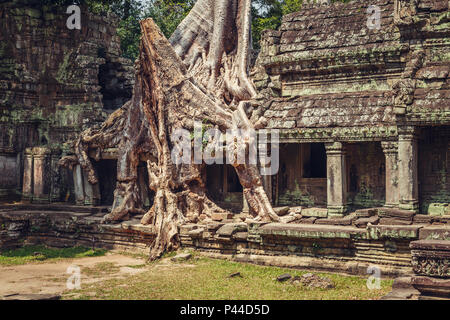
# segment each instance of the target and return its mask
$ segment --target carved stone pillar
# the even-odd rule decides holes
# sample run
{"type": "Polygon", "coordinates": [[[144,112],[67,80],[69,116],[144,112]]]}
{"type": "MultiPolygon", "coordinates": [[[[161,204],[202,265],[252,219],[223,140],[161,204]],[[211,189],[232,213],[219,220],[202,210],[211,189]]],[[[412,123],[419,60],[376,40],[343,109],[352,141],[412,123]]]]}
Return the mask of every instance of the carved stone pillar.
{"type": "Polygon", "coordinates": [[[409,210],[417,212],[419,207],[418,196],[418,146],[417,139],[414,127],[399,127],[398,157],[399,171],[398,173],[399,177],[399,183],[398,187],[399,191],[399,207],[402,209],[409,210]]]}
{"type": "Polygon", "coordinates": [[[74,186],[75,198],[76,204],[81,205],[85,204],[84,193],[84,189],[83,176],[82,169],[80,165],[76,165],[73,170],[73,176],[74,186]]]}
{"type": "Polygon", "coordinates": [[[245,194],[243,194],[243,206],[242,213],[249,214],[250,211],[248,203],[246,199],[245,194]]]}
{"type": "Polygon", "coordinates": [[[44,147],[34,147],[33,150],[33,202],[49,202],[50,200],[51,183],[50,156],[51,153],[49,149],[44,147]]]}
{"type": "Polygon", "coordinates": [[[25,150],[24,159],[24,168],[22,188],[22,200],[26,202],[32,201],[33,195],[33,153],[32,148],[28,148],[25,150]]]}
{"type": "Polygon", "coordinates": [[[345,147],[341,142],[325,143],[327,158],[327,200],[328,216],[343,216],[347,210],[347,173],[346,175],[345,147]]]}
{"type": "Polygon", "coordinates": [[[273,203],[272,198],[272,176],[268,175],[264,176],[262,176],[263,187],[267,195],[270,202],[273,203]]]}
{"type": "Polygon", "coordinates": [[[87,175],[81,169],[83,178],[84,194],[84,204],[92,206],[99,205],[101,196],[100,197],[100,193],[99,184],[98,183],[94,185],[90,184],[88,180],[87,175]]]}
{"type": "Polygon", "coordinates": [[[59,167],[58,162],[61,157],[61,151],[59,150],[52,150],[51,159],[50,170],[51,168],[51,191],[50,198],[51,202],[57,202],[61,201],[61,187],[62,181],[59,167]]]}
{"type": "Polygon", "coordinates": [[[385,166],[386,170],[385,177],[386,175],[385,190],[385,207],[398,207],[399,201],[399,194],[398,185],[399,181],[398,174],[398,142],[385,141],[380,143],[381,144],[385,157],[385,166]]]}

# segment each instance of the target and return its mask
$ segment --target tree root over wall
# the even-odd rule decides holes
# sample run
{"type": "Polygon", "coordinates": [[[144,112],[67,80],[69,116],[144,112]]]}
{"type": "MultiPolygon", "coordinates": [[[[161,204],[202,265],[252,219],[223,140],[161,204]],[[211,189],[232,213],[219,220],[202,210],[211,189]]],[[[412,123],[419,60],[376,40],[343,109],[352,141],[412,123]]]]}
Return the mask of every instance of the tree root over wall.
{"type": "MultiPolygon", "coordinates": [[[[138,185],[137,167],[142,156],[146,156],[149,178],[148,185],[155,193],[153,205],[142,219],[142,224],[154,225],[157,236],[151,248],[150,259],[159,258],[165,251],[179,248],[178,227],[185,222],[196,222],[209,218],[213,212],[225,212],[206,196],[205,164],[175,164],[172,160],[173,143],[170,138],[174,130],[182,128],[193,131],[195,121],[201,121],[223,132],[229,129],[251,129],[255,127],[249,119],[252,108],[250,100],[256,93],[247,75],[250,29],[250,0],[217,1],[199,0],[188,17],[182,23],[172,37],[170,43],[151,19],[141,22],[142,36],[139,61],[136,66],[136,78],[132,100],[110,116],[98,130],[90,129],[83,132],[74,144],[75,156],[63,158],[60,163],[65,166],[81,165],[92,185],[98,183],[97,175],[89,157],[89,151],[95,151],[95,158],[100,159],[102,150],[113,147],[118,149],[117,185],[114,194],[114,204],[111,213],[105,216],[104,222],[127,220],[131,215],[144,213],[138,185]],[[209,22],[207,29],[197,28],[199,15],[209,22]],[[233,44],[226,41],[232,31],[237,31],[233,44]]],[[[241,183],[252,214],[257,221],[278,221],[279,217],[274,212],[262,185],[262,181],[257,165],[234,163],[235,168],[241,183]]],[[[237,140],[231,148],[238,149],[243,148],[248,154],[248,142],[237,140]]]]}

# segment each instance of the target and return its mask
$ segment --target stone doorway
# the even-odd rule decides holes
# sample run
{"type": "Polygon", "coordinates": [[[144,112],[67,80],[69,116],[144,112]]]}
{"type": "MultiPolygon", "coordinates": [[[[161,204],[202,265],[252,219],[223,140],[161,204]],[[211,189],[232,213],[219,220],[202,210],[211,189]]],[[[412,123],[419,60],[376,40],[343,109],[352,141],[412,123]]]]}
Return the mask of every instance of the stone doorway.
{"type": "Polygon", "coordinates": [[[276,206],[294,206],[317,207],[325,207],[327,202],[326,179],[326,156],[325,145],[322,143],[289,143],[280,145],[280,168],[278,173],[273,179],[272,195],[276,206]]]}
{"type": "Polygon", "coordinates": [[[231,165],[225,164],[214,164],[206,166],[206,180],[208,196],[213,200],[216,201],[219,206],[237,213],[241,212],[243,208],[243,188],[235,170],[231,165]]]}
{"type": "Polygon", "coordinates": [[[450,126],[443,126],[441,127],[433,127],[423,128],[419,137],[418,144],[418,169],[419,191],[420,214],[442,215],[450,213],[450,126]]]}
{"type": "Polygon", "coordinates": [[[114,191],[116,187],[117,175],[117,160],[101,160],[96,163],[96,168],[99,180],[100,197],[101,197],[100,201],[100,205],[107,206],[112,206],[114,199],[114,191]]]}
{"type": "Polygon", "coordinates": [[[380,142],[361,142],[357,143],[350,143],[346,144],[346,157],[348,204],[352,209],[380,207],[384,206],[386,194],[386,174],[385,157],[380,142]]]}

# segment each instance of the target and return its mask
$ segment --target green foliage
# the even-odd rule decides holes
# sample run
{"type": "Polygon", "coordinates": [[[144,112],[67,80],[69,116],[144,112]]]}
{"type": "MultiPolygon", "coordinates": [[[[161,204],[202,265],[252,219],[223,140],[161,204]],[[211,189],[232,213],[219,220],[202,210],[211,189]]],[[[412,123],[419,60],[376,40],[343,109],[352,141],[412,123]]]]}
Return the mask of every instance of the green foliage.
{"type": "MultiPolygon", "coordinates": [[[[281,24],[282,16],[291,13],[301,11],[304,0],[252,0],[252,32],[253,44],[256,49],[260,49],[260,44],[261,32],[266,29],[270,29],[273,30],[278,29],[281,24]]],[[[332,2],[348,2],[351,0],[332,0],[332,2]]]]}
{"type": "Polygon", "coordinates": [[[78,247],[57,249],[58,248],[51,248],[41,245],[36,246],[27,246],[17,249],[5,251],[0,253],[0,265],[19,265],[46,260],[50,260],[50,261],[62,259],[75,258],[102,256],[106,253],[106,250],[100,249],[95,249],[95,250],[79,246],[78,247]]]}
{"type": "Polygon", "coordinates": [[[195,0],[153,0],[149,1],[144,4],[133,0],[130,7],[125,11],[120,5],[112,6],[111,10],[122,17],[118,30],[118,34],[121,40],[121,45],[123,56],[134,60],[138,57],[141,33],[139,21],[148,18],[152,18],[159,27],[165,36],[169,38],[179,24],[187,15],[195,3],[195,0]]]}
{"type": "MultiPolygon", "coordinates": [[[[151,17],[160,28],[164,35],[169,38],[179,24],[187,15],[194,5],[197,0],[149,0],[145,1],[133,0],[42,0],[40,4],[55,6],[67,6],[75,3],[76,4],[87,6],[91,12],[98,14],[103,14],[108,11],[112,11],[122,19],[118,28],[118,34],[121,40],[121,47],[124,56],[133,60],[137,58],[139,51],[139,46],[141,33],[139,21],[151,17]]],[[[281,23],[282,16],[294,12],[300,11],[304,0],[252,0],[252,36],[255,49],[259,49],[260,36],[262,31],[266,29],[278,29],[281,23]]],[[[332,0],[332,2],[348,2],[351,0],[332,0]]]]}

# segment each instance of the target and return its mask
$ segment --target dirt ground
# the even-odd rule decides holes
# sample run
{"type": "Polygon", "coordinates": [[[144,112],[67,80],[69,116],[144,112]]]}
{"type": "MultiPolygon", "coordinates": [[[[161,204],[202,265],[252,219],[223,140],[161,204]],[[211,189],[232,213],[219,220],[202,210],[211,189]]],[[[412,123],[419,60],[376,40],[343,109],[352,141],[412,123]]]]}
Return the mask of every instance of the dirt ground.
{"type": "Polygon", "coordinates": [[[67,280],[73,275],[67,271],[69,267],[78,266],[81,272],[81,287],[85,284],[101,281],[113,278],[119,278],[146,271],[145,260],[115,253],[107,253],[105,256],[74,259],[70,259],[62,261],[36,264],[30,264],[14,266],[0,266],[0,297],[9,295],[20,294],[61,294],[69,291],[67,287],[67,280]]]}

